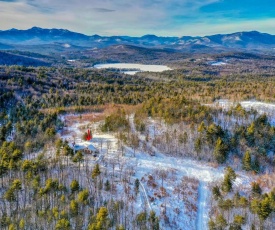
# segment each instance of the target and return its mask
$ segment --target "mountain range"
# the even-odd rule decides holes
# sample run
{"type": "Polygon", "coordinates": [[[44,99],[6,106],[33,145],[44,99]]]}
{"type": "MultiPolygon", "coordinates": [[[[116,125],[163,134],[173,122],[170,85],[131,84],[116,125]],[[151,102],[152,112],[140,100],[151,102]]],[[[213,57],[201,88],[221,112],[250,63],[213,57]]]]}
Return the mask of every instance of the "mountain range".
{"type": "Polygon", "coordinates": [[[146,35],[141,37],[119,36],[104,36],[94,35],[90,36],[63,29],[45,29],[37,27],[33,27],[33,28],[26,30],[11,29],[11,30],[0,31],[0,49],[5,50],[20,49],[24,46],[24,49],[35,46],[37,47],[46,46],[59,47],[61,51],[73,49],[98,49],[116,45],[128,45],[149,48],[153,48],[178,51],[197,51],[208,52],[212,50],[251,50],[249,51],[258,50],[275,51],[275,35],[273,35],[256,31],[244,32],[238,32],[230,34],[220,34],[208,36],[198,37],[185,36],[181,37],[160,37],[153,35],[146,35]]]}

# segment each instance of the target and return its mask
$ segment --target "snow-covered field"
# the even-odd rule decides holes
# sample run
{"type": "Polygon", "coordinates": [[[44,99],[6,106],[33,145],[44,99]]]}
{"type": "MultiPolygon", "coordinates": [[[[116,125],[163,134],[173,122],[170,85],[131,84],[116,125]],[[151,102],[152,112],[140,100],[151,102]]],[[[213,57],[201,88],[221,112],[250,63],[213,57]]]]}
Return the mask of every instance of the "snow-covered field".
{"type": "Polygon", "coordinates": [[[162,72],[167,70],[171,70],[172,69],[168,67],[163,65],[149,65],[125,63],[114,63],[112,64],[98,64],[94,66],[94,68],[101,69],[118,69],[125,70],[127,71],[123,71],[124,73],[132,75],[136,74],[138,72],[148,71],[149,72],[162,72]],[[127,70],[128,68],[129,70],[128,72],[127,70]]]}

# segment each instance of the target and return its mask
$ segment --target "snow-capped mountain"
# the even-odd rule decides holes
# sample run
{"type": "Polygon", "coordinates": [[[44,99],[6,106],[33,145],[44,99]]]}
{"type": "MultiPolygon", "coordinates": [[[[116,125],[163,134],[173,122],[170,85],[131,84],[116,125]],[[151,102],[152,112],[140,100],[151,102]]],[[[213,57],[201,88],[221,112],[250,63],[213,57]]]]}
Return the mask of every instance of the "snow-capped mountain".
{"type": "Polygon", "coordinates": [[[37,27],[33,27],[33,28],[26,30],[13,29],[4,31],[0,31],[0,41],[3,47],[9,47],[13,45],[31,45],[54,44],[58,43],[65,47],[70,48],[71,46],[92,47],[103,48],[112,45],[132,45],[150,48],[161,48],[177,50],[187,50],[191,47],[194,49],[204,49],[207,47],[223,49],[273,49],[275,46],[275,35],[271,35],[266,33],[261,33],[256,31],[244,32],[240,32],[229,34],[222,34],[200,37],[182,36],[184,37],[161,37],[154,35],[146,35],[141,37],[119,36],[110,36],[110,37],[95,35],[90,36],[63,29],[45,29],[37,27]]]}

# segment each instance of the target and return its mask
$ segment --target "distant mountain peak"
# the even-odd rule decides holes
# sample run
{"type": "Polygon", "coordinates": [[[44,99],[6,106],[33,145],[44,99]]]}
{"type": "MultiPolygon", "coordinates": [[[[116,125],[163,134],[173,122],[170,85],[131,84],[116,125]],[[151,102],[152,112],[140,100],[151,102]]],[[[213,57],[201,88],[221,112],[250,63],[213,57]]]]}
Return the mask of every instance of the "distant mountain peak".
{"type": "Polygon", "coordinates": [[[47,29],[35,26],[27,30],[19,30],[14,28],[6,31],[0,31],[0,43],[7,45],[30,45],[53,44],[57,42],[61,44],[70,44],[71,47],[77,46],[87,48],[102,48],[114,45],[129,45],[147,48],[153,48],[175,50],[190,50],[190,48],[200,50],[205,49],[206,51],[208,46],[212,49],[220,49],[224,50],[233,49],[273,49],[275,46],[275,35],[271,35],[266,33],[262,33],[258,31],[246,31],[227,34],[219,34],[207,36],[201,36],[165,37],[148,34],[141,37],[119,36],[101,36],[96,34],[91,36],[89,36],[79,33],[70,31],[66,29],[59,29],[55,28],[47,29]]]}
{"type": "Polygon", "coordinates": [[[29,29],[30,30],[44,30],[44,29],[40,27],[35,26],[29,29]]]}
{"type": "Polygon", "coordinates": [[[18,31],[18,29],[14,28],[12,28],[8,31],[18,31]]]}
{"type": "Polygon", "coordinates": [[[143,36],[140,38],[147,39],[156,39],[160,37],[157,36],[152,34],[148,34],[143,36]]]}

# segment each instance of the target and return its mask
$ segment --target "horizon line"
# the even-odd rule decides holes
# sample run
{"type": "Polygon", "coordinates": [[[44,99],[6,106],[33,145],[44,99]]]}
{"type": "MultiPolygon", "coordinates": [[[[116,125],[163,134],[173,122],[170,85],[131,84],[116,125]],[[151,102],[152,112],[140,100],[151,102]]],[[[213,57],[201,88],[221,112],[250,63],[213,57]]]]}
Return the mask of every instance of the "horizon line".
{"type": "Polygon", "coordinates": [[[244,33],[255,32],[263,34],[267,34],[270,35],[275,36],[275,34],[273,34],[256,30],[239,31],[226,33],[219,33],[203,35],[204,36],[196,35],[191,35],[173,36],[161,36],[154,34],[150,34],[150,33],[138,36],[124,35],[113,35],[109,36],[105,35],[100,35],[96,33],[94,34],[89,35],[85,33],[75,31],[63,28],[54,28],[56,27],[50,28],[35,26],[34,26],[26,29],[19,29],[12,27],[14,28],[4,30],[0,30],[0,32],[4,32],[14,30],[20,31],[25,31],[30,30],[35,28],[39,29],[48,30],[67,30],[65,31],[76,33],[90,37],[92,36],[109,37],[138,37],[138,38],[146,36],[152,36],[161,37],[172,38],[191,37],[195,37],[193,38],[200,37],[205,37],[217,35],[230,35],[238,33],[244,33]]]}

